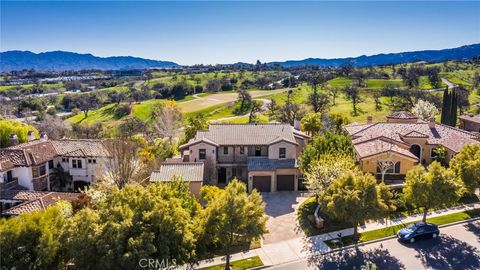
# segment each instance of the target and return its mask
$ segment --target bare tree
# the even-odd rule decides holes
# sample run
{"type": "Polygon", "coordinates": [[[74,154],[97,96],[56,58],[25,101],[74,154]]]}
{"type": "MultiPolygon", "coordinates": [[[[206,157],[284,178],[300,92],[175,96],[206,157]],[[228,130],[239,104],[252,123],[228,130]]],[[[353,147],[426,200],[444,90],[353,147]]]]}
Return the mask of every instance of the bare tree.
{"type": "Polygon", "coordinates": [[[261,104],[258,102],[254,102],[256,101],[252,102],[251,108],[249,116],[249,123],[252,123],[254,120],[256,114],[261,111],[261,104]]]}
{"type": "Polygon", "coordinates": [[[113,139],[104,143],[111,157],[105,164],[105,169],[103,173],[103,179],[108,182],[114,184],[119,188],[123,188],[126,184],[135,182],[142,184],[148,182],[149,168],[141,159],[138,154],[139,147],[137,143],[118,139],[113,139]]]}
{"type": "Polygon", "coordinates": [[[60,139],[64,137],[68,132],[72,130],[72,128],[70,124],[69,125],[67,121],[63,121],[60,117],[53,116],[46,114],[48,115],[45,115],[44,119],[36,124],[37,129],[39,130],[47,133],[49,138],[54,139],[60,139]]]}
{"type": "Polygon", "coordinates": [[[393,144],[389,143],[388,149],[385,155],[385,158],[381,159],[383,160],[378,160],[377,163],[378,168],[381,174],[381,180],[383,184],[384,182],[385,174],[390,170],[394,170],[395,162],[395,161],[393,158],[392,152],[393,144]]]}
{"type": "Polygon", "coordinates": [[[340,88],[336,87],[327,87],[327,90],[330,95],[332,98],[332,104],[335,105],[336,105],[336,98],[340,92],[340,88]]]}
{"type": "Polygon", "coordinates": [[[152,113],[151,118],[151,122],[156,131],[160,137],[164,138],[168,138],[170,143],[172,142],[173,138],[177,137],[181,129],[183,121],[183,116],[178,106],[174,103],[169,102],[163,104],[155,109],[152,113]]]}

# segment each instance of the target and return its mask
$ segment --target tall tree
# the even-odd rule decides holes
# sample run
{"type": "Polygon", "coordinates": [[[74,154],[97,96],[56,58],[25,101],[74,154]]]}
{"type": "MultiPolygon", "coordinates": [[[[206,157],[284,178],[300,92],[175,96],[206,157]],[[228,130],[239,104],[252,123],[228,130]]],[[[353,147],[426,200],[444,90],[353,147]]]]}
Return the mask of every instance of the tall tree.
{"type": "Polygon", "coordinates": [[[337,134],[330,131],[325,131],[321,136],[315,136],[312,140],[304,149],[300,157],[299,164],[300,168],[305,171],[308,171],[310,166],[312,162],[319,159],[323,154],[335,152],[338,153],[342,153],[348,155],[353,155],[353,149],[352,142],[350,136],[343,134],[337,134]]]}
{"type": "Polygon", "coordinates": [[[358,88],[354,86],[346,86],[344,89],[345,94],[348,99],[352,101],[353,111],[353,115],[358,115],[357,105],[362,101],[360,97],[360,93],[358,88]]]}
{"type": "Polygon", "coordinates": [[[371,174],[357,173],[350,172],[335,180],[324,192],[320,199],[320,205],[323,212],[336,219],[345,221],[351,224],[354,229],[353,237],[357,240],[358,230],[358,226],[368,220],[383,217],[386,212],[395,210],[392,200],[393,195],[389,190],[387,186],[382,183],[377,185],[376,180],[371,174]]]}
{"type": "Polygon", "coordinates": [[[110,186],[102,189],[92,190],[95,207],[81,209],[74,217],[66,230],[68,253],[73,262],[78,269],[138,269],[140,261],[149,258],[154,258],[164,264],[182,264],[195,261],[195,252],[197,235],[202,229],[199,225],[197,213],[202,209],[200,205],[188,190],[188,184],[180,179],[174,179],[167,183],[154,183],[145,187],[135,184],[129,184],[120,189],[110,186]]]}
{"type": "Polygon", "coordinates": [[[244,106],[246,105],[248,106],[252,100],[252,96],[250,94],[247,90],[242,90],[238,91],[238,98],[237,98],[240,102],[240,111],[244,112],[244,106]]]}
{"type": "Polygon", "coordinates": [[[457,116],[457,94],[455,89],[453,89],[451,93],[450,111],[449,124],[451,126],[456,126],[457,116]]]}
{"type": "Polygon", "coordinates": [[[319,133],[322,126],[322,114],[320,113],[308,113],[302,118],[301,122],[302,130],[305,131],[308,135],[313,136],[311,135],[316,135],[319,133]]]}
{"type": "Polygon", "coordinates": [[[166,138],[172,143],[173,139],[177,137],[182,127],[183,121],[183,115],[178,105],[173,101],[166,101],[154,108],[151,114],[150,123],[153,127],[156,132],[155,133],[162,138],[166,138]]]}
{"type": "Polygon", "coordinates": [[[450,161],[450,167],[454,172],[458,178],[462,181],[467,191],[474,194],[476,188],[480,185],[480,146],[477,144],[470,144],[463,147],[459,153],[450,161]]]}
{"type": "Polygon", "coordinates": [[[459,198],[461,189],[461,185],[456,181],[454,173],[450,170],[443,167],[436,161],[430,164],[427,171],[420,165],[413,168],[407,172],[405,184],[403,188],[405,199],[417,208],[423,208],[423,221],[426,222],[426,218],[429,210],[433,208],[442,207],[447,207],[456,202],[459,198]]]}
{"type": "Polygon", "coordinates": [[[183,144],[188,142],[190,139],[194,138],[198,130],[204,130],[208,129],[207,119],[206,121],[205,115],[201,114],[199,114],[194,116],[187,119],[187,126],[185,127],[184,134],[179,144],[183,144]]]}
{"type": "Polygon", "coordinates": [[[129,183],[146,183],[150,172],[146,164],[139,158],[139,143],[121,139],[112,139],[104,143],[111,156],[111,158],[104,164],[105,168],[102,178],[107,182],[115,185],[119,188],[122,188],[129,183]]]}
{"type": "Polygon", "coordinates": [[[226,253],[226,269],[230,269],[230,259],[233,246],[240,243],[250,243],[252,240],[260,237],[267,232],[266,225],[267,217],[264,212],[265,206],[259,193],[255,190],[249,195],[247,192],[246,185],[235,178],[227,186],[224,190],[215,188],[207,192],[202,187],[202,197],[206,202],[204,227],[208,228],[200,241],[215,242],[224,248],[226,253]]]}
{"type": "Polygon", "coordinates": [[[313,193],[317,198],[320,198],[322,193],[328,188],[333,181],[341,177],[345,174],[350,172],[356,168],[354,159],[349,155],[344,154],[340,153],[327,153],[322,155],[316,160],[311,163],[307,172],[305,172],[305,184],[309,191],[313,193]]]}
{"type": "Polygon", "coordinates": [[[442,107],[441,116],[441,123],[447,125],[449,124],[450,112],[450,102],[451,100],[449,90],[447,86],[444,90],[443,95],[442,107]]]}

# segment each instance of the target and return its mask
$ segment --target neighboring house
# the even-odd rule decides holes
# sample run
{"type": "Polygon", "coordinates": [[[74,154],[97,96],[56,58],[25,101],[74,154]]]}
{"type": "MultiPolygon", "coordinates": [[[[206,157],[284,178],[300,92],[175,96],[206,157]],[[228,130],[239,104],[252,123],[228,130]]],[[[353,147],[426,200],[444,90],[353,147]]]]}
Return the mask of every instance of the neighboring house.
{"type": "Polygon", "coordinates": [[[152,172],[150,178],[150,182],[167,182],[172,180],[173,178],[178,177],[184,181],[188,182],[190,192],[199,198],[200,189],[204,180],[204,162],[195,162],[187,163],[181,162],[183,163],[163,163],[160,167],[160,169],[152,172]]]}
{"type": "Polygon", "coordinates": [[[463,115],[459,116],[460,125],[458,126],[462,129],[467,131],[480,133],[480,114],[476,114],[478,115],[463,115]]]}
{"type": "Polygon", "coordinates": [[[5,217],[18,215],[24,213],[43,210],[61,200],[72,201],[76,200],[80,194],[78,193],[52,192],[27,191],[25,190],[2,190],[0,193],[0,207],[1,215],[5,217]]]}
{"type": "Polygon", "coordinates": [[[101,141],[95,140],[50,140],[44,135],[38,140],[31,136],[28,142],[18,144],[18,139],[15,135],[11,135],[11,147],[0,149],[0,188],[17,190],[22,189],[33,191],[46,191],[51,190],[50,180],[59,165],[68,173],[72,176],[72,183],[74,188],[78,188],[91,184],[94,180],[93,176],[97,170],[102,170],[101,166],[109,156],[108,151],[101,141]]]}
{"type": "Polygon", "coordinates": [[[389,160],[393,161],[394,165],[386,173],[385,179],[390,180],[397,180],[404,179],[406,172],[417,164],[428,164],[435,160],[436,156],[434,149],[441,147],[446,148],[446,156],[444,161],[447,162],[456,154],[461,150],[464,145],[475,143],[480,144],[478,136],[460,129],[437,123],[433,120],[427,122],[419,120],[413,115],[407,112],[398,112],[387,116],[387,122],[381,122],[373,123],[371,117],[367,118],[367,124],[352,123],[344,128],[351,137],[354,147],[357,162],[362,170],[374,174],[380,179],[381,173],[378,163],[382,161],[389,160]]]}
{"type": "Polygon", "coordinates": [[[180,146],[183,162],[201,162],[205,163],[204,174],[205,180],[211,184],[225,185],[235,177],[247,183],[249,192],[255,187],[258,191],[265,192],[283,190],[298,190],[299,182],[299,172],[297,164],[297,158],[308,141],[309,137],[300,131],[287,124],[211,124],[208,130],[198,131],[195,137],[187,143],[180,146]]]}

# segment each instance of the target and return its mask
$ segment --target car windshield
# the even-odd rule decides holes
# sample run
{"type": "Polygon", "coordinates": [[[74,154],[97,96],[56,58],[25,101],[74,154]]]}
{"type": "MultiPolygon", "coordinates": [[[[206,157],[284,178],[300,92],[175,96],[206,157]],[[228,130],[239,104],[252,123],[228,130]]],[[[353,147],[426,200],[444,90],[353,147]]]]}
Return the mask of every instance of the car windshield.
{"type": "Polygon", "coordinates": [[[411,232],[415,231],[417,227],[416,228],[415,224],[412,224],[408,225],[405,229],[406,231],[411,232]]]}

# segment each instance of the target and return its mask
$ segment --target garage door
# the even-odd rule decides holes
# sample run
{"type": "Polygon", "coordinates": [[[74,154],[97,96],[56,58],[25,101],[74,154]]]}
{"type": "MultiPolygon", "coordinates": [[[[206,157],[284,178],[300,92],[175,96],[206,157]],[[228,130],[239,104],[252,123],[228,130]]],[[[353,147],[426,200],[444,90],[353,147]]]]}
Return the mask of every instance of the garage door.
{"type": "Polygon", "coordinates": [[[257,189],[257,191],[262,192],[270,192],[271,190],[271,177],[269,176],[253,176],[253,188],[257,189]]]}
{"type": "Polygon", "coordinates": [[[293,191],[294,189],[294,175],[277,175],[277,190],[280,191],[293,191]]]}

